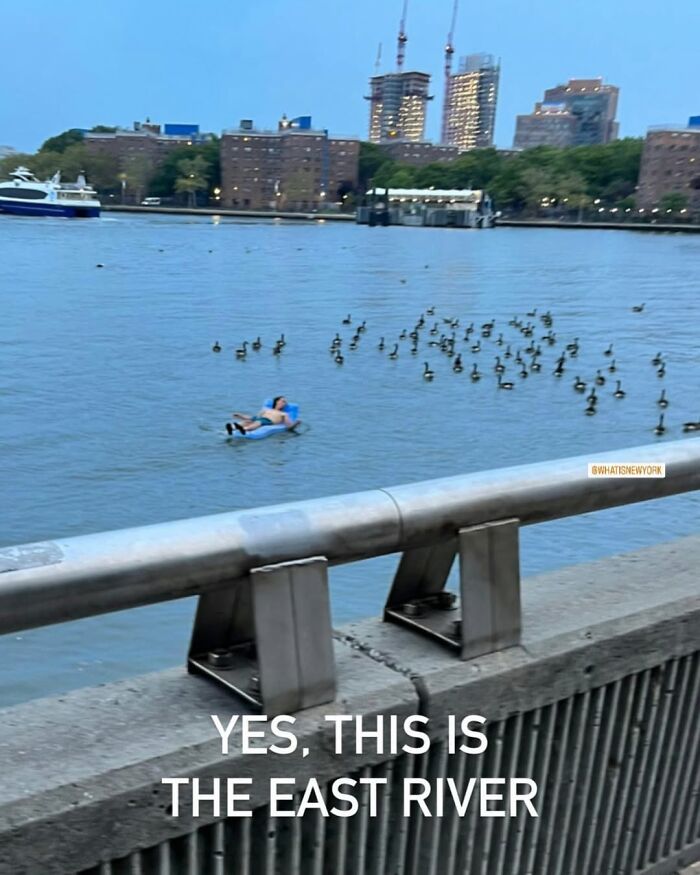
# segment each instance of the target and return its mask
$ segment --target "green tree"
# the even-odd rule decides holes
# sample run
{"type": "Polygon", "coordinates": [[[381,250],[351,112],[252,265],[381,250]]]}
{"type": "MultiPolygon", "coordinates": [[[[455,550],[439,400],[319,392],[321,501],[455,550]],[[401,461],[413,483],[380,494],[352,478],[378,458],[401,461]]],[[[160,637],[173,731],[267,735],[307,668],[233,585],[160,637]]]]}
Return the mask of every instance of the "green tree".
{"type": "Polygon", "coordinates": [[[386,184],[389,188],[410,188],[414,187],[415,173],[415,168],[405,165],[398,165],[391,174],[386,184]]]}
{"type": "Polygon", "coordinates": [[[587,196],[586,191],[586,181],[581,174],[574,171],[570,171],[555,177],[552,184],[557,202],[560,206],[567,204],[578,207],[580,201],[585,200],[587,196]]]}
{"type": "Polygon", "coordinates": [[[40,152],[62,153],[70,146],[81,142],[84,136],[83,131],[79,129],[74,128],[63,132],[46,140],[40,148],[40,152]]]}
{"type": "MultiPolygon", "coordinates": [[[[371,186],[376,187],[387,187],[392,176],[397,170],[403,166],[393,161],[387,161],[376,170],[371,181],[371,186]]],[[[365,191],[370,187],[370,183],[365,187],[365,191]]]]}
{"type": "Polygon", "coordinates": [[[442,163],[433,163],[422,167],[416,168],[412,175],[412,181],[410,185],[421,188],[438,188],[453,187],[446,184],[446,169],[442,163]]]}
{"type": "Polygon", "coordinates": [[[450,188],[467,188],[482,189],[487,187],[502,167],[504,159],[495,149],[478,149],[465,153],[453,161],[440,163],[432,166],[443,169],[443,177],[439,184],[436,180],[433,184],[437,187],[450,188]]]}
{"type": "Polygon", "coordinates": [[[84,142],[79,142],[67,147],[63,152],[40,151],[35,156],[26,156],[26,164],[38,178],[45,179],[53,176],[58,169],[65,179],[73,180],[81,173],[85,174],[88,181],[99,191],[111,190],[117,186],[117,180],[118,164],[116,159],[110,155],[90,153],[84,142]]]}
{"type": "Polygon", "coordinates": [[[636,181],[632,182],[625,179],[619,178],[612,180],[599,191],[599,197],[605,203],[620,206],[622,201],[632,195],[636,188],[636,181]]]}
{"type": "Polygon", "coordinates": [[[361,194],[371,187],[378,171],[384,168],[388,169],[395,164],[395,163],[378,144],[367,142],[361,142],[359,147],[358,170],[358,186],[361,194]]]}
{"type": "Polygon", "coordinates": [[[0,177],[4,179],[12,172],[21,166],[28,166],[34,156],[27,153],[14,153],[4,158],[0,159],[0,177]]]}
{"type": "Polygon", "coordinates": [[[132,155],[123,163],[122,170],[125,175],[127,185],[133,193],[135,201],[138,203],[142,200],[154,170],[154,163],[152,158],[145,155],[132,155]]]}
{"type": "Polygon", "coordinates": [[[452,161],[440,162],[418,168],[388,161],[381,163],[382,150],[373,144],[363,144],[361,151],[367,166],[372,168],[374,184],[379,187],[406,185],[410,174],[412,186],[440,188],[482,188],[488,190],[498,207],[519,210],[529,207],[537,208],[544,196],[564,202],[573,209],[581,209],[583,205],[597,198],[605,203],[616,204],[634,192],[639,172],[642,144],[640,139],[629,138],[604,145],[559,149],[547,145],[514,154],[504,154],[492,149],[471,150],[452,161]]]}
{"type": "Polygon", "coordinates": [[[208,181],[207,174],[208,166],[206,161],[200,154],[192,158],[181,159],[178,163],[177,168],[179,175],[175,182],[175,191],[179,193],[187,193],[188,205],[192,207],[196,206],[196,196],[198,192],[208,188],[208,181]]]}
{"type": "Polygon", "coordinates": [[[29,159],[27,166],[39,179],[46,179],[54,175],[56,171],[61,169],[61,164],[63,156],[63,152],[57,152],[41,150],[29,159]]]}
{"type": "Polygon", "coordinates": [[[162,197],[172,197],[176,192],[176,181],[180,175],[178,168],[179,163],[183,160],[191,160],[197,157],[201,157],[207,165],[204,171],[209,191],[220,184],[220,145],[217,138],[206,143],[179,147],[173,150],[155,170],[148,187],[149,194],[162,197]]]}
{"type": "Polygon", "coordinates": [[[310,180],[309,174],[300,169],[290,175],[283,183],[281,189],[281,206],[287,209],[301,209],[304,204],[308,205],[309,201],[313,200],[313,191],[310,180]]]}
{"type": "Polygon", "coordinates": [[[679,212],[679,211],[687,208],[689,201],[688,196],[681,192],[669,192],[662,197],[659,202],[659,209],[663,212],[671,211],[672,212],[679,212]]]}
{"type": "Polygon", "coordinates": [[[526,167],[522,175],[522,180],[525,186],[525,202],[530,209],[537,211],[545,199],[552,199],[556,197],[551,174],[542,168],[537,166],[526,167]]]}
{"type": "Polygon", "coordinates": [[[119,166],[116,158],[108,154],[92,154],[85,149],[85,157],[83,165],[83,169],[86,174],[88,181],[99,191],[107,191],[114,190],[118,184],[117,175],[119,171],[119,166]]]}
{"type": "Polygon", "coordinates": [[[511,208],[517,211],[525,209],[528,199],[529,187],[524,175],[525,169],[521,162],[512,160],[503,164],[501,170],[486,186],[495,203],[498,208],[511,208]]]}

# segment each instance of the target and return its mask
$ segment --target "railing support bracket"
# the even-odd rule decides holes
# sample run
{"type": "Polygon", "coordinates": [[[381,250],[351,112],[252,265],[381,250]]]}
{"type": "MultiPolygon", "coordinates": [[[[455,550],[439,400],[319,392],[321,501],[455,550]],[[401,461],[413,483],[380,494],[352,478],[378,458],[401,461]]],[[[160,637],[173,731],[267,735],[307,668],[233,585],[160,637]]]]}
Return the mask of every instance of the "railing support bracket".
{"type": "Polygon", "coordinates": [[[435,639],[459,652],[463,660],[516,645],[520,642],[521,619],[519,555],[519,520],[506,519],[460,529],[454,537],[429,547],[408,550],[402,556],[383,615],[386,621],[398,623],[435,639]],[[460,600],[444,588],[457,553],[460,560],[460,600]]]}
{"type": "Polygon", "coordinates": [[[327,560],[322,556],[252,569],[248,576],[223,589],[200,596],[188,659],[188,671],[207,675],[230,689],[255,708],[270,716],[299,710],[332,701],[335,696],[335,671],[328,585],[327,560]]]}

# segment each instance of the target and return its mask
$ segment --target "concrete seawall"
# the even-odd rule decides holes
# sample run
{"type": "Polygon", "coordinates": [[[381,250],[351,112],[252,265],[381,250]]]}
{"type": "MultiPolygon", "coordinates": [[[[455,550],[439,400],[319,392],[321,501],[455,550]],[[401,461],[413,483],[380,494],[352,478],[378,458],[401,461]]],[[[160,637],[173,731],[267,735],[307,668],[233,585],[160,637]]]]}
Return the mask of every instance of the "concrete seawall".
{"type": "Polygon", "coordinates": [[[617,230],[662,233],[700,233],[700,224],[635,222],[610,222],[598,221],[568,222],[540,219],[512,219],[502,218],[497,220],[497,225],[505,227],[550,228],[586,230],[617,230]]]}
{"type": "Polygon", "coordinates": [[[164,206],[152,207],[136,205],[108,205],[102,207],[103,211],[139,214],[170,214],[179,215],[220,216],[255,219],[311,221],[327,221],[355,222],[355,213],[278,212],[205,207],[201,208],[195,208],[164,206]]]}
{"type": "Polygon", "coordinates": [[[0,875],[117,875],[121,873],[215,875],[234,873],[374,873],[534,875],[662,875],[700,858],[700,824],[696,811],[700,731],[696,718],[700,680],[700,535],[653,548],[524,580],[522,645],[462,663],[433,643],[375,619],[338,629],[335,640],[339,695],[334,703],[298,713],[295,734],[310,756],[243,756],[237,737],[226,757],[209,716],[217,713],[224,723],[241,705],[223,689],[178,669],[0,710],[0,756],[4,765],[0,796],[0,875]],[[402,818],[398,780],[408,776],[527,776],[537,780],[539,818],[424,817],[402,818]],[[378,818],[369,818],[365,796],[354,819],[270,818],[266,780],[271,776],[326,782],[343,775],[387,776],[389,789],[381,796],[378,818]],[[415,756],[334,755],[326,714],[428,716],[433,745],[428,753],[415,756]],[[252,819],[217,819],[207,813],[195,820],[186,804],[181,818],[169,815],[170,791],[160,783],[162,777],[240,777],[253,776],[252,819]],[[488,720],[489,749],[480,757],[448,756],[445,745],[448,716],[482,713],[488,720]]]}

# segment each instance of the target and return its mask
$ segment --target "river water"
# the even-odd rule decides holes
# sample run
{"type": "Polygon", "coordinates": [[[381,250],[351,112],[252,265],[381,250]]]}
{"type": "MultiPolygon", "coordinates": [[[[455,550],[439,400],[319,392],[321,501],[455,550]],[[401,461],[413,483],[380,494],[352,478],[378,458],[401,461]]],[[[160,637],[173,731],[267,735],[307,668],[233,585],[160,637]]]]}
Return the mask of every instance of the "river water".
{"type": "MultiPolygon", "coordinates": [[[[2,468],[0,544],[8,545],[188,517],[684,437],[681,422],[700,419],[700,237],[595,230],[499,229],[478,232],[403,228],[373,229],[348,224],[238,221],[206,217],[110,216],[90,222],[1,218],[3,318],[0,322],[0,457],[2,468]],[[558,344],[544,347],[542,371],[522,381],[510,359],[506,376],[517,384],[511,393],[497,390],[493,369],[500,331],[514,352],[528,343],[507,321],[535,309],[552,311],[558,344]],[[302,433],[253,442],[227,440],[222,426],[233,409],[255,412],[264,397],[282,393],[301,405],[302,433]],[[424,329],[419,356],[410,355],[410,340],[400,341],[398,360],[376,349],[382,335],[389,346],[432,305],[440,332],[451,332],[442,318],[459,317],[457,349],[464,352],[465,372],[457,375],[424,329]],[[599,367],[607,377],[596,416],[584,416],[585,400],[571,389],[577,375],[590,382],[599,367]],[[461,339],[469,321],[479,325],[495,318],[495,331],[475,356],[461,339]],[[562,346],[578,336],[581,350],[559,381],[551,373],[562,346]],[[367,326],[356,352],[346,349],[353,328],[340,324],[347,314],[367,326]],[[664,438],[654,437],[661,388],[669,397],[664,438]],[[345,337],[344,365],[336,365],[327,351],[336,330],[345,337]],[[264,348],[236,361],[233,348],[260,335],[264,348]],[[660,350],[668,366],[661,380],[649,361],[660,350]],[[613,342],[617,373],[610,375],[604,350],[613,342]],[[281,357],[272,356],[273,341],[283,332],[287,342],[281,357]],[[477,384],[467,377],[474,360],[485,375],[477,384]],[[432,383],[421,379],[425,360],[437,373],[432,383]],[[614,378],[620,379],[627,398],[613,399],[614,378]],[[210,349],[217,339],[224,349],[217,355],[210,349]]],[[[189,599],[0,638],[0,705],[184,662],[193,607],[189,599]]],[[[699,497],[683,496],[524,529],[521,562],[526,575],[678,537],[699,530],[699,497]]],[[[330,571],[335,621],[379,613],[396,559],[386,558],[330,571]]],[[[546,332],[537,318],[536,339],[546,332]]]]}

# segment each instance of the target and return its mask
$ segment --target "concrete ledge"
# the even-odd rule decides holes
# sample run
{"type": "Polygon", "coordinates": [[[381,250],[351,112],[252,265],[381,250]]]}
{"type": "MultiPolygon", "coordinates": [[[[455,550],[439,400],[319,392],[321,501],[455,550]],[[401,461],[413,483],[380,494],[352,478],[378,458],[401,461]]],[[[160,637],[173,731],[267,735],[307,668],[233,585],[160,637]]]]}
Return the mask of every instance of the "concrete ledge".
{"type": "Polygon", "coordinates": [[[210,216],[214,215],[244,218],[272,220],[276,219],[310,221],[322,220],[352,222],[356,221],[354,213],[282,212],[276,212],[261,210],[238,210],[226,208],[217,208],[207,207],[197,208],[161,206],[155,207],[149,207],[137,205],[108,205],[102,205],[102,210],[106,212],[124,212],[128,213],[192,215],[210,216]]]}
{"type": "Polygon", "coordinates": [[[522,585],[523,634],[521,646],[462,662],[426,638],[395,625],[369,619],[343,627],[348,640],[390,666],[402,666],[418,687],[423,712],[431,717],[431,728],[440,731],[447,713],[479,713],[494,721],[583,692],[696,650],[700,642],[700,536],[692,536],[674,542],[529,578],[522,585]]]}
{"type": "Polygon", "coordinates": [[[79,690],[60,698],[40,700],[0,711],[0,761],[5,764],[0,791],[0,875],[49,875],[73,872],[186,833],[213,820],[202,816],[195,821],[186,815],[174,820],[167,811],[171,792],[161,784],[161,777],[253,777],[251,808],[267,803],[267,777],[297,777],[300,782],[313,776],[322,781],[380,761],[386,757],[337,757],[332,751],[331,725],[322,720],[325,713],[397,714],[401,718],[418,712],[418,700],[410,680],[336,641],[339,697],[333,704],[300,712],[294,729],[300,745],[309,746],[310,756],[244,756],[233,735],[230,755],[222,756],[220,739],[208,715],[217,714],[225,725],[232,713],[245,713],[235,698],[207,680],[176,669],[102,687],[79,690]]]}
{"type": "Polygon", "coordinates": [[[506,227],[554,228],[588,230],[594,229],[607,230],[619,230],[663,233],[661,232],[674,233],[678,232],[687,233],[700,233],[700,224],[662,223],[643,222],[638,223],[630,222],[616,222],[590,221],[576,222],[539,219],[496,219],[496,225],[506,227]]]}
{"type": "Polygon", "coordinates": [[[700,863],[688,866],[695,861],[700,860],[700,840],[691,847],[687,848],[683,851],[676,854],[671,859],[657,865],[645,872],[645,875],[700,875],[700,863]]]}
{"type": "Polygon", "coordinates": [[[219,738],[208,715],[215,713],[223,720],[241,709],[236,699],[206,680],[178,669],[0,710],[0,760],[5,764],[0,792],[0,875],[54,875],[78,871],[192,831],[211,820],[186,816],[173,820],[167,810],[171,793],[161,785],[161,777],[255,777],[250,804],[265,805],[268,776],[327,780],[385,760],[388,756],[337,756],[332,752],[330,726],[322,721],[325,714],[407,715],[426,712],[435,736],[443,734],[447,714],[479,713],[494,721],[553,702],[695,651],[700,640],[700,536],[537,577],[523,582],[523,645],[463,663],[433,643],[401,628],[370,619],[340,629],[335,646],[340,695],[336,703],[297,714],[296,734],[300,745],[310,747],[310,756],[243,756],[239,747],[222,757],[219,738]]]}

